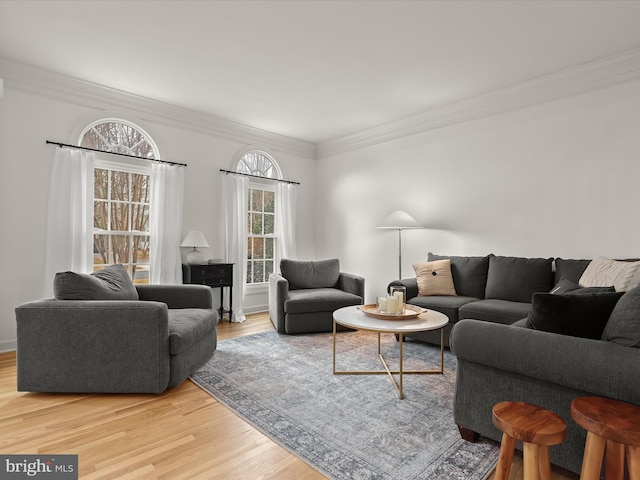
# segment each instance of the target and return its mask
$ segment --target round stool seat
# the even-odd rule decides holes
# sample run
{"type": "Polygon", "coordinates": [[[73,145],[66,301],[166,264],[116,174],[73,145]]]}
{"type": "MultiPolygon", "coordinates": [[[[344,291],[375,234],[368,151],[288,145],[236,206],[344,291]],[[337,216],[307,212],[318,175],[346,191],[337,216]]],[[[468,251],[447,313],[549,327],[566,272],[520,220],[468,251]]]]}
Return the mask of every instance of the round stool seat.
{"type": "Polygon", "coordinates": [[[607,479],[622,479],[624,475],[624,464],[625,452],[627,458],[629,477],[632,480],[640,479],[640,407],[612,399],[597,397],[583,397],[572,400],[571,414],[574,421],[587,431],[587,436],[581,473],[581,480],[595,480],[600,478],[603,456],[605,460],[605,473],[607,479]]]}
{"type": "Polygon", "coordinates": [[[503,432],[516,439],[528,443],[550,446],[562,443],[566,436],[566,423],[562,418],[553,412],[534,405],[522,402],[500,402],[493,407],[493,415],[492,419],[495,426],[503,432]]]}
{"type": "Polygon", "coordinates": [[[551,469],[548,451],[548,447],[562,443],[566,436],[566,422],[555,413],[537,406],[523,402],[515,402],[507,401],[494,404],[492,411],[492,420],[494,424],[503,434],[498,462],[495,476],[496,480],[504,480],[508,479],[514,452],[516,440],[521,440],[523,444],[524,460],[524,480],[551,480],[551,469]]]}

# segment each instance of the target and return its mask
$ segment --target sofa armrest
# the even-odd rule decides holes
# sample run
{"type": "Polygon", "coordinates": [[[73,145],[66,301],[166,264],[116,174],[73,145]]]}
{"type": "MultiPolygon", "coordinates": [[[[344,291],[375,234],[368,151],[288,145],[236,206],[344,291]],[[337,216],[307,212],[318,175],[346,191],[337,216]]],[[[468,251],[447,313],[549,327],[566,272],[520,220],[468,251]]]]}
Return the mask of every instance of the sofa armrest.
{"type": "Polygon", "coordinates": [[[450,339],[451,351],[459,358],[469,362],[479,364],[579,390],[640,405],[640,383],[634,381],[640,368],[640,348],[627,347],[611,342],[562,335],[516,326],[499,324],[474,320],[461,320],[453,326],[450,339]]]}
{"type": "Polygon", "coordinates": [[[182,285],[136,285],[140,301],[153,301],[165,303],[169,309],[199,308],[208,309],[212,309],[212,292],[211,288],[205,285],[188,284],[182,285]]]}
{"type": "Polygon", "coordinates": [[[75,301],[41,300],[21,305],[15,308],[17,329],[17,387],[21,391],[56,392],[101,392],[105,393],[146,392],[160,393],[167,388],[169,377],[169,350],[167,305],[159,302],[125,301],[75,301]]]}
{"type": "Polygon", "coordinates": [[[364,303],[365,287],[365,282],[364,278],[353,274],[345,273],[341,272],[339,276],[338,287],[342,290],[346,292],[354,294],[360,297],[364,303]]]}
{"type": "Polygon", "coordinates": [[[271,273],[269,276],[269,290],[268,294],[269,314],[272,322],[278,333],[285,333],[285,321],[284,302],[288,299],[289,283],[284,277],[276,273],[271,273]]]}
{"type": "Polygon", "coordinates": [[[402,286],[406,288],[407,300],[418,296],[418,291],[417,280],[414,276],[414,278],[409,278],[405,279],[395,280],[389,283],[387,290],[389,293],[391,286],[402,286]]]}

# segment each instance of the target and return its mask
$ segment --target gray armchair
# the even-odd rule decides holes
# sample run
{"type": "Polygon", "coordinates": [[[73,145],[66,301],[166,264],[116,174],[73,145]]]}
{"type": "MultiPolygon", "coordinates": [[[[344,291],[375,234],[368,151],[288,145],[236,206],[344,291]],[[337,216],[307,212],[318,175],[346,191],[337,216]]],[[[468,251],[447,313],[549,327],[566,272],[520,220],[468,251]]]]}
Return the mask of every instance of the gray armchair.
{"type": "MultiPolygon", "coordinates": [[[[169,387],[177,386],[210,357],[216,348],[218,314],[212,307],[212,295],[209,287],[198,285],[138,285],[133,290],[134,299],[98,299],[94,300],[58,299],[45,299],[29,302],[16,307],[17,337],[17,386],[19,391],[51,392],[158,393],[169,387]]],[[[94,276],[83,276],[93,280],[94,276]]]]}
{"type": "Polygon", "coordinates": [[[280,263],[281,274],[272,273],[269,278],[269,312],[272,323],[279,333],[291,334],[321,332],[330,332],[333,328],[333,312],[341,307],[364,304],[364,278],[351,274],[340,272],[339,259],[334,259],[319,261],[300,261],[284,259],[280,263]]]}

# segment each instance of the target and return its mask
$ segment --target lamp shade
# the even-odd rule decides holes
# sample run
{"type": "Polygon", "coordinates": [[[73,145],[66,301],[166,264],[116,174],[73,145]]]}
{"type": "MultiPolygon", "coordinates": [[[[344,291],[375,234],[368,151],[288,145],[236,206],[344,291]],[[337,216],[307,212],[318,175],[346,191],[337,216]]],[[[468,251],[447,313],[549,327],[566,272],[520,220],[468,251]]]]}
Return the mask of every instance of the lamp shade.
{"type": "Polygon", "coordinates": [[[383,229],[395,229],[399,230],[406,229],[420,229],[425,228],[417,222],[413,217],[406,212],[401,210],[396,210],[386,217],[376,228],[383,229]]]}
{"type": "Polygon", "coordinates": [[[200,231],[194,230],[190,230],[185,237],[180,245],[181,247],[202,248],[208,248],[209,246],[205,238],[204,234],[200,231]]]}

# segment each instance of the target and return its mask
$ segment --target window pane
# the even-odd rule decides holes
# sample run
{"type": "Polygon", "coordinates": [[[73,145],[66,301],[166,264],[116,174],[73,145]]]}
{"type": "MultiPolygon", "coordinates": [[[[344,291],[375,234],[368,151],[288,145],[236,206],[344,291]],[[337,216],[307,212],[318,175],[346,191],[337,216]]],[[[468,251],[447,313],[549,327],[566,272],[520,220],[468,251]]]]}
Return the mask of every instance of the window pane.
{"type": "Polygon", "coordinates": [[[276,239],[270,238],[266,238],[265,241],[265,258],[268,259],[273,259],[274,257],[274,240],[276,239]]]}
{"type": "Polygon", "coordinates": [[[252,283],[252,263],[253,262],[249,261],[247,263],[247,275],[246,279],[247,283],[252,283]]]}
{"type": "Polygon", "coordinates": [[[101,265],[108,263],[107,253],[108,254],[108,235],[94,235],[93,261],[93,265],[101,265]]]}
{"type": "Polygon", "coordinates": [[[109,263],[121,263],[127,265],[130,260],[130,237],[127,235],[111,235],[111,252],[110,259],[109,263]]]}
{"type": "Polygon", "coordinates": [[[262,261],[256,261],[253,265],[253,283],[260,283],[264,282],[264,262],[262,261]]]}
{"type": "Polygon", "coordinates": [[[149,284],[149,274],[150,272],[149,265],[133,264],[132,278],[134,283],[137,284],[149,284]]]}
{"type": "Polygon", "coordinates": [[[134,204],[130,207],[132,208],[131,226],[131,230],[135,231],[146,232],[149,230],[149,209],[148,205],[134,204]]]}
{"type": "Polygon", "coordinates": [[[121,200],[126,201],[130,200],[129,189],[129,175],[127,172],[111,171],[111,199],[116,200],[121,200]]]}
{"type": "Polygon", "coordinates": [[[134,236],[133,239],[134,244],[133,259],[133,263],[142,263],[146,264],[150,262],[149,247],[149,236],[134,236]]]}
{"type": "Polygon", "coordinates": [[[264,211],[272,213],[276,210],[274,210],[275,198],[275,192],[268,191],[264,191],[264,211]]]}
{"type": "Polygon", "coordinates": [[[132,202],[138,202],[149,203],[149,176],[140,174],[132,174],[132,202]]]}
{"type": "Polygon", "coordinates": [[[112,203],[111,206],[111,219],[110,230],[121,231],[129,231],[129,220],[128,215],[129,207],[127,204],[119,203],[112,203]]]}
{"type": "Polygon", "coordinates": [[[269,275],[273,273],[274,271],[274,261],[265,261],[265,281],[268,281],[269,275]]]}
{"type": "Polygon", "coordinates": [[[250,215],[252,216],[251,226],[251,233],[255,235],[259,235],[262,234],[263,230],[263,215],[258,213],[254,213],[250,215]]]}
{"type": "Polygon", "coordinates": [[[94,199],[108,199],[108,171],[103,169],[94,169],[94,199]]]}
{"type": "Polygon", "coordinates": [[[264,239],[262,238],[253,238],[253,259],[263,259],[265,258],[264,253],[264,239]]]}
{"type": "Polygon", "coordinates": [[[262,211],[263,207],[263,202],[262,191],[260,190],[251,190],[251,204],[250,209],[254,211],[262,211]]]}
{"type": "Polygon", "coordinates": [[[266,235],[275,233],[274,232],[274,217],[276,217],[272,214],[264,214],[264,234],[266,235]]]}
{"type": "Polygon", "coordinates": [[[248,240],[247,247],[247,257],[248,259],[252,259],[253,257],[253,237],[248,237],[247,242],[248,240]]]}
{"type": "Polygon", "coordinates": [[[107,230],[108,226],[108,206],[107,202],[101,201],[95,201],[94,204],[94,228],[97,229],[107,230]]]}

